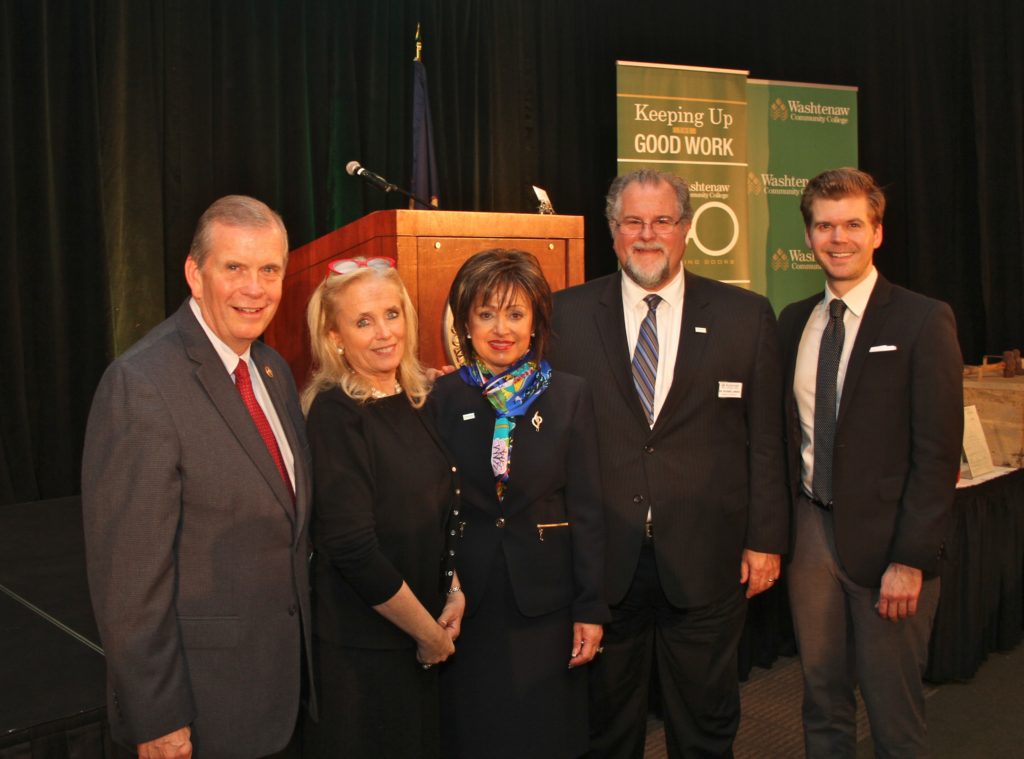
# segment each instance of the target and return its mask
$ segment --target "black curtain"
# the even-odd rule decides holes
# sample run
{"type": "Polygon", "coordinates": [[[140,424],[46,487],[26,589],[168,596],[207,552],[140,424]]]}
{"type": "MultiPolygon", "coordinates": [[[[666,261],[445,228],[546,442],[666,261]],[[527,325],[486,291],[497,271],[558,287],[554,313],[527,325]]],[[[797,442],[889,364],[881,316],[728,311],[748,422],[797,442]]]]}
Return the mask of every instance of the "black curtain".
{"type": "Polygon", "coordinates": [[[757,78],[859,86],[860,164],[886,185],[890,202],[878,266],[890,279],[952,303],[966,360],[1024,344],[1024,53],[1024,5],[1017,0],[827,3],[806,0],[612,3],[607,0],[162,0],[0,0],[0,358],[0,504],[77,493],[81,443],[91,395],[106,364],[180,304],[186,293],[181,267],[195,221],[211,200],[230,192],[253,194],[282,212],[294,248],[372,210],[405,205],[343,174],[351,158],[401,184],[409,180],[413,38],[417,21],[423,28],[444,208],[517,212],[534,211],[531,183],[547,188],[559,213],[585,215],[588,278],[614,269],[602,201],[615,166],[615,59],[747,69],[757,78]]]}

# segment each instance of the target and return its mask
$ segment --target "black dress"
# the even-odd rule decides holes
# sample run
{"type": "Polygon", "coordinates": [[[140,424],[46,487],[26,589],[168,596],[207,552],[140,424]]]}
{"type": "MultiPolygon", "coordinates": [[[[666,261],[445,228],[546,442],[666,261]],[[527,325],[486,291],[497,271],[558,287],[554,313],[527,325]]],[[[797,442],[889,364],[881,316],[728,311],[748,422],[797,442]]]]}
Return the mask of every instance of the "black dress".
{"type": "Polygon", "coordinates": [[[439,756],[439,713],[437,667],[425,671],[417,662],[415,641],[371,608],[392,598],[404,581],[432,616],[440,614],[451,579],[454,553],[452,545],[457,508],[456,472],[429,419],[413,408],[403,394],[359,404],[336,388],[319,393],[310,409],[307,422],[314,471],[314,642],[318,665],[319,724],[310,731],[307,756],[380,759],[439,756]]]}
{"type": "Polygon", "coordinates": [[[444,441],[457,459],[463,488],[459,520],[458,571],[468,606],[454,655],[442,667],[442,742],[445,759],[541,759],[567,759],[581,755],[588,747],[587,666],[569,670],[574,622],[603,623],[610,617],[603,593],[604,528],[592,403],[589,390],[580,378],[555,371],[548,389],[516,423],[513,435],[508,491],[499,503],[489,459],[495,415],[479,388],[467,386],[457,374],[440,378],[428,402],[444,441]]]}

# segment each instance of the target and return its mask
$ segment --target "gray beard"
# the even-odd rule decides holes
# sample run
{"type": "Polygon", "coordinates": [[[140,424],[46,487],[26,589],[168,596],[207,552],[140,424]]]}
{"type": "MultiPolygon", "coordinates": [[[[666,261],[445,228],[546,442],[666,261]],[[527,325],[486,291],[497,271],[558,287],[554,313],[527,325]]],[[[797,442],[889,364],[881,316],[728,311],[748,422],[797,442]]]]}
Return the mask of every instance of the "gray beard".
{"type": "Polygon", "coordinates": [[[644,272],[639,270],[633,266],[631,261],[627,259],[626,263],[622,268],[625,274],[633,281],[641,287],[645,289],[652,290],[662,285],[667,281],[669,273],[669,265],[666,257],[664,264],[656,270],[648,272],[644,272]]]}

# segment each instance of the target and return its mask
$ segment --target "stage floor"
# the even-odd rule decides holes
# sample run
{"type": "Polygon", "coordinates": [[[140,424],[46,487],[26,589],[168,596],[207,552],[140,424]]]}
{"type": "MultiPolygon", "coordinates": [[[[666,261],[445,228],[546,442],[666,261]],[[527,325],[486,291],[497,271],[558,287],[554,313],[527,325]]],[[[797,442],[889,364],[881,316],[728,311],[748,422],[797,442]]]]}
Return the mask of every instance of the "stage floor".
{"type": "Polygon", "coordinates": [[[89,600],[87,585],[79,498],[73,497],[32,503],[0,506],[0,684],[0,757],[45,755],[39,752],[52,740],[70,744],[54,753],[47,748],[45,756],[112,756],[105,723],[104,694],[104,660],[89,600]]]}

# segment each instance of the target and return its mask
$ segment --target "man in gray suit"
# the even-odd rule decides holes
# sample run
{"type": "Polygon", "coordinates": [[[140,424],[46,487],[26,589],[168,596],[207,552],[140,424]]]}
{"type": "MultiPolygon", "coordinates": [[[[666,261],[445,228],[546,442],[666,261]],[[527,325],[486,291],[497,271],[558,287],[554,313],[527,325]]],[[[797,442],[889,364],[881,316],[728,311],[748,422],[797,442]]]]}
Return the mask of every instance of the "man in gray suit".
{"type": "Polygon", "coordinates": [[[294,381],[283,358],[257,340],[272,319],[280,301],[288,248],[287,233],[279,216],[261,202],[241,195],[216,200],[200,219],[184,269],[193,297],[107,368],[94,398],[85,440],[82,496],[89,580],[93,604],[107,660],[108,714],[115,740],[137,748],[140,757],[260,757],[282,750],[291,740],[299,718],[302,683],[310,681],[307,537],[310,492],[308,449],[294,381]]]}

